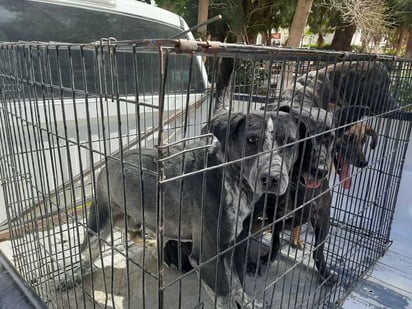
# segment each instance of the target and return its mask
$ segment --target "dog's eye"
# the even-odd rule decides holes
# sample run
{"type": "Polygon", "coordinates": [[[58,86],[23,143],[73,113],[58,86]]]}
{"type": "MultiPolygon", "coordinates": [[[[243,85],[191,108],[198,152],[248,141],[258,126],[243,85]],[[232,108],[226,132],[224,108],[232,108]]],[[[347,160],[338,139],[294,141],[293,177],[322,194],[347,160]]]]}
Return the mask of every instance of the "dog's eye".
{"type": "Polygon", "coordinates": [[[283,134],[277,134],[276,137],[276,141],[278,144],[279,145],[284,145],[292,143],[296,141],[296,139],[295,138],[291,136],[287,136],[283,134]]]}
{"type": "Polygon", "coordinates": [[[356,137],[354,135],[350,134],[351,135],[344,135],[344,141],[348,143],[353,143],[355,141],[356,137]]]}
{"type": "Polygon", "coordinates": [[[251,144],[257,144],[259,140],[258,136],[254,135],[249,135],[247,138],[247,142],[251,144]]]}
{"type": "Polygon", "coordinates": [[[333,136],[329,135],[325,135],[323,138],[322,143],[325,145],[330,146],[332,144],[333,140],[333,136]]]}
{"type": "Polygon", "coordinates": [[[287,144],[291,144],[297,141],[296,140],[294,137],[290,137],[290,136],[286,138],[286,142],[287,144]]]}
{"type": "Polygon", "coordinates": [[[284,145],[287,141],[287,136],[283,133],[285,132],[279,131],[277,132],[275,132],[275,136],[276,142],[280,145],[284,145]]]}

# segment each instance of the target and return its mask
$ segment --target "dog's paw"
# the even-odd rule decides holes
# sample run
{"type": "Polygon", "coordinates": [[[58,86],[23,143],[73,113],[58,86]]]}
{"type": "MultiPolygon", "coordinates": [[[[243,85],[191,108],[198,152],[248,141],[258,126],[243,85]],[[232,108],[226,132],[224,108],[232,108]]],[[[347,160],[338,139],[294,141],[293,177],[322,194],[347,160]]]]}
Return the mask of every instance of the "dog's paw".
{"type": "Polygon", "coordinates": [[[257,267],[257,263],[253,262],[248,262],[247,264],[247,268],[246,270],[248,274],[254,276],[252,275],[256,275],[258,270],[257,267]]]}
{"type": "Polygon", "coordinates": [[[255,299],[249,298],[251,297],[247,297],[244,299],[243,306],[241,305],[237,306],[243,309],[259,309],[270,308],[269,304],[263,301],[255,299]]]}
{"type": "Polygon", "coordinates": [[[321,281],[324,282],[329,285],[332,285],[338,282],[338,275],[335,271],[327,269],[323,270],[325,271],[319,272],[319,273],[321,281]]]}
{"type": "Polygon", "coordinates": [[[302,240],[294,240],[291,242],[291,246],[296,249],[303,250],[305,247],[305,242],[302,240]]]}
{"type": "MultiPolygon", "coordinates": [[[[215,308],[217,309],[236,308],[238,308],[238,305],[236,301],[230,297],[228,296],[218,296],[216,297],[215,308]]],[[[215,294],[211,289],[206,286],[205,287],[209,294],[212,298],[213,299],[215,299],[215,294]]]]}
{"type": "Polygon", "coordinates": [[[247,265],[247,274],[251,275],[252,276],[258,275],[261,276],[267,271],[268,267],[270,264],[266,262],[262,262],[257,265],[257,263],[253,262],[249,262],[247,265]]]}
{"type": "Polygon", "coordinates": [[[253,260],[249,260],[247,264],[247,273],[252,276],[257,275],[261,276],[261,275],[265,274],[268,269],[273,261],[274,261],[276,256],[275,254],[270,257],[270,260],[269,258],[269,254],[267,254],[260,256],[259,261],[259,262],[253,260]]]}

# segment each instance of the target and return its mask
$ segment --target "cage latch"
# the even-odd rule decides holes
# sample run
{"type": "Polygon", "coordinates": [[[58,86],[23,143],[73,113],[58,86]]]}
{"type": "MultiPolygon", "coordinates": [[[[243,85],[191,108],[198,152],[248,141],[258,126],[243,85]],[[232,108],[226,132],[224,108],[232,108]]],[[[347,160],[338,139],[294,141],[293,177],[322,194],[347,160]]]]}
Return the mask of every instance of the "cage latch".
{"type": "Polygon", "coordinates": [[[206,53],[217,53],[221,51],[222,49],[222,43],[218,41],[196,41],[183,39],[179,39],[176,44],[175,47],[178,53],[191,53],[199,51],[202,51],[206,53]]]}
{"type": "Polygon", "coordinates": [[[198,49],[198,42],[193,40],[179,39],[177,41],[176,48],[177,52],[182,53],[192,53],[197,51],[198,49]]]}

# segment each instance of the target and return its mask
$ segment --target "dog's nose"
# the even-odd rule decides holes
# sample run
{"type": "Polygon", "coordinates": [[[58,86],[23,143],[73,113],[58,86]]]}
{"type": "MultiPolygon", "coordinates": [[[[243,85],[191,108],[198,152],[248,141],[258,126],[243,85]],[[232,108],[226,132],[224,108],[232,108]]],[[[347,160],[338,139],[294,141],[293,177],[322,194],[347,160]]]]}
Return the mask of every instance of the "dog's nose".
{"type": "Polygon", "coordinates": [[[271,175],[268,173],[262,173],[260,177],[260,180],[263,186],[267,186],[268,185],[270,189],[272,186],[276,186],[279,184],[280,180],[280,176],[278,175],[271,175]]]}
{"type": "Polygon", "coordinates": [[[317,178],[318,179],[322,179],[326,177],[328,173],[328,170],[327,169],[313,168],[311,170],[311,174],[317,178]]]}
{"type": "Polygon", "coordinates": [[[366,160],[361,160],[360,162],[359,160],[357,165],[359,168],[363,168],[367,166],[368,166],[368,161],[366,160]]]}

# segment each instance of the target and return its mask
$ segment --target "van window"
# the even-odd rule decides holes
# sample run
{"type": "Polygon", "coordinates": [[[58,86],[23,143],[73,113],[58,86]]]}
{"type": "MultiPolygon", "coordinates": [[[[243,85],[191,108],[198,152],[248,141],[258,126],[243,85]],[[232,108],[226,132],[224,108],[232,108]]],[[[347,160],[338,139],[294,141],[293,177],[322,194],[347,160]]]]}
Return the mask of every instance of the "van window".
{"type": "MultiPolygon", "coordinates": [[[[117,52],[113,54],[97,52],[93,49],[84,49],[82,54],[78,46],[53,48],[47,49],[34,47],[24,52],[19,48],[13,58],[17,60],[18,67],[31,76],[36,81],[35,85],[38,91],[42,92],[42,85],[51,85],[57,96],[62,88],[65,96],[70,97],[73,89],[86,91],[91,94],[114,96],[118,95],[135,95],[136,91],[140,95],[153,95],[158,93],[160,84],[159,61],[159,53],[135,52],[117,52]]],[[[188,55],[170,55],[168,61],[166,86],[165,90],[166,94],[181,94],[187,92],[189,84],[189,70],[192,70],[190,82],[190,91],[199,93],[205,90],[198,59],[193,59],[193,66],[189,65],[191,60],[188,55]]],[[[82,95],[77,92],[77,96],[82,95]]]]}
{"type": "MultiPolygon", "coordinates": [[[[0,41],[50,41],[80,43],[87,43],[97,41],[103,38],[113,37],[119,40],[136,40],[150,38],[169,38],[183,31],[183,29],[169,24],[163,24],[147,19],[66,6],[28,1],[6,0],[0,0],[0,41]]],[[[72,88],[79,90],[86,90],[90,93],[102,93],[110,95],[124,94],[153,94],[159,92],[159,57],[157,53],[145,53],[117,52],[114,57],[109,59],[106,54],[102,57],[92,50],[86,50],[83,55],[86,75],[83,74],[81,54],[79,48],[74,48],[70,50],[51,48],[47,50],[33,48],[30,52],[30,58],[27,53],[18,53],[15,58],[25,67],[30,68],[39,84],[44,83],[54,85],[55,90],[62,86],[68,96],[72,88]],[[97,61],[103,64],[98,85],[97,61]],[[136,66],[138,83],[136,88],[136,82],[134,78],[134,62],[136,66]],[[112,71],[115,66],[117,71],[112,71]],[[50,72],[46,71],[49,66],[50,72]]],[[[189,84],[190,57],[186,55],[170,56],[168,64],[168,75],[166,92],[173,93],[186,92],[189,84]]],[[[192,70],[192,77],[190,83],[190,91],[202,92],[205,88],[199,63],[194,63],[192,70]]]]}
{"type": "Polygon", "coordinates": [[[161,24],[145,19],[132,17],[111,13],[60,5],[16,0],[0,0],[0,41],[16,41],[20,40],[33,41],[61,41],[77,43],[86,43],[95,41],[105,37],[113,37],[119,40],[135,40],[147,38],[169,38],[183,31],[178,27],[174,27],[168,24],[161,24]]]}

